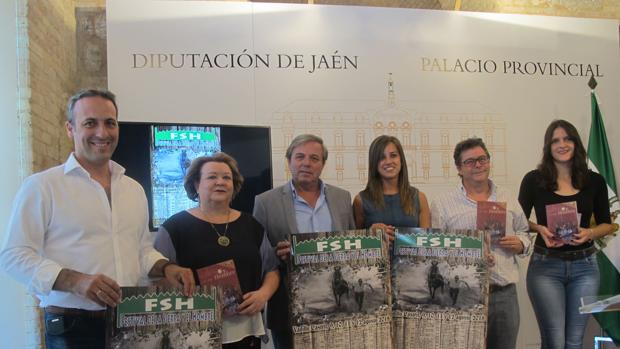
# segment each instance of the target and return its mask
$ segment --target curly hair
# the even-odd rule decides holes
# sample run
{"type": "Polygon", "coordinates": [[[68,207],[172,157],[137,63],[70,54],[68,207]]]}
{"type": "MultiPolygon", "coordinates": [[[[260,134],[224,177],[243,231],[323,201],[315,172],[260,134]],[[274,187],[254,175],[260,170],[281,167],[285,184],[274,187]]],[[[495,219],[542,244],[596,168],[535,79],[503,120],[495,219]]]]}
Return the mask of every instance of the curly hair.
{"type": "Polygon", "coordinates": [[[487,156],[490,158],[490,154],[484,142],[481,138],[469,138],[464,140],[463,140],[456,145],[454,150],[453,155],[454,162],[456,166],[461,166],[461,155],[464,151],[478,147],[482,148],[487,156]]]}
{"type": "Polygon", "coordinates": [[[193,201],[198,201],[199,195],[196,189],[196,184],[200,182],[202,166],[209,162],[217,162],[226,164],[231,169],[233,180],[233,198],[240,192],[244,179],[238,168],[237,162],[234,158],[223,152],[219,152],[209,156],[202,156],[194,159],[188,169],[184,181],[184,185],[188,198],[193,201]]]}

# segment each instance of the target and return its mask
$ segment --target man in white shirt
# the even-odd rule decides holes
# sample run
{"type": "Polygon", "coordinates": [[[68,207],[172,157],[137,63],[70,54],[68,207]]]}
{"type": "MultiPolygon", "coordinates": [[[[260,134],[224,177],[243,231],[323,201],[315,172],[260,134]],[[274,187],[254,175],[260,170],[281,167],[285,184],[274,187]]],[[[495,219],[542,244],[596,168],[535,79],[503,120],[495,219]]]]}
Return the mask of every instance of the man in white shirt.
{"type": "Polygon", "coordinates": [[[457,144],[454,153],[455,165],[462,180],[455,189],[438,197],[431,206],[432,227],[445,230],[464,229],[476,229],[477,209],[477,201],[485,201],[506,202],[506,235],[500,239],[497,246],[492,246],[493,265],[490,271],[489,311],[487,337],[487,348],[492,349],[496,348],[507,349],[515,348],[519,326],[520,316],[515,283],[519,280],[518,266],[515,256],[526,256],[531,243],[528,237],[515,235],[515,232],[528,232],[528,222],[516,198],[497,186],[489,179],[490,163],[490,155],[483,141],[479,138],[469,138],[457,144]]]}
{"type": "Polygon", "coordinates": [[[66,130],[74,145],[74,151],[64,164],[30,176],[25,180],[16,197],[7,230],[7,236],[0,254],[0,264],[10,275],[27,286],[27,290],[39,297],[41,307],[45,309],[46,348],[103,348],[105,344],[105,327],[104,308],[116,306],[120,300],[120,286],[136,286],[141,276],[164,277],[175,286],[183,286],[185,295],[193,294],[194,282],[192,271],[170,263],[153,248],[152,236],[148,228],[148,207],[143,189],[137,182],[124,175],[124,168],[110,160],[118,142],[119,132],[117,118],[118,113],[114,95],[108,91],[84,90],[71,97],[68,104],[66,130]]]}

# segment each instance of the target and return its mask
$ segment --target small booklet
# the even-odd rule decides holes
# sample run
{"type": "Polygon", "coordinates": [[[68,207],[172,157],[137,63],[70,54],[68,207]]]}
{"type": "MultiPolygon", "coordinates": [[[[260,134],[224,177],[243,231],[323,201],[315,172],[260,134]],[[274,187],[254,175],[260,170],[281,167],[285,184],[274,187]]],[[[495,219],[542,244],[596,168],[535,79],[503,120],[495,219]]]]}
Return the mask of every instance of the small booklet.
{"type": "Polygon", "coordinates": [[[477,229],[487,231],[489,232],[492,245],[493,244],[498,244],[500,239],[506,235],[506,209],[507,205],[506,202],[480,201],[477,204],[477,229]]]}
{"type": "Polygon", "coordinates": [[[232,259],[198,269],[197,272],[201,286],[215,286],[221,290],[222,299],[221,300],[223,316],[231,316],[237,314],[237,309],[243,300],[243,296],[237,274],[234,261],[232,259]]]}
{"type": "Polygon", "coordinates": [[[554,234],[554,239],[565,243],[569,243],[574,235],[578,233],[579,221],[579,216],[577,210],[577,205],[575,201],[546,205],[547,228],[554,234]]]}

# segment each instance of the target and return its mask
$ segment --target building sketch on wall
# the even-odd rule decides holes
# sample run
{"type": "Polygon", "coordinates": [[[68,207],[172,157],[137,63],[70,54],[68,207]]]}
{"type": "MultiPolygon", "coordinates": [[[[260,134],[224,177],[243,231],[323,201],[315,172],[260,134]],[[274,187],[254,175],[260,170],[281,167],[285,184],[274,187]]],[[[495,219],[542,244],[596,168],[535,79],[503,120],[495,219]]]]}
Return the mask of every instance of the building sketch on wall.
{"type": "Polygon", "coordinates": [[[274,186],[290,180],[290,175],[284,155],[287,147],[295,136],[304,133],[312,133],[322,137],[329,151],[328,160],[321,176],[328,182],[354,192],[363,189],[366,183],[368,171],[368,148],[375,137],[385,134],[397,137],[402,143],[407,161],[410,180],[414,185],[445,185],[454,183],[457,176],[453,158],[454,147],[459,141],[471,137],[482,137],[492,155],[492,176],[499,184],[506,181],[508,172],[506,158],[507,151],[506,122],[501,114],[489,110],[479,102],[398,100],[394,82],[396,78],[390,73],[387,80],[387,96],[382,100],[296,100],[274,112],[271,118],[274,186]]]}

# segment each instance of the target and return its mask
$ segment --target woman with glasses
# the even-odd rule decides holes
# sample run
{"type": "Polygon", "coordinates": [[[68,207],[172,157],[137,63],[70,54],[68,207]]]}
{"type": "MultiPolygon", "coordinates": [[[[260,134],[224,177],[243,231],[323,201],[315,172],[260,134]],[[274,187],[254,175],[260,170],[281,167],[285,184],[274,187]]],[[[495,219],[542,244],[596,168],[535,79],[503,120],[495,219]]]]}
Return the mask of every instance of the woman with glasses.
{"type": "Polygon", "coordinates": [[[402,145],[398,139],[391,136],[383,135],[376,138],[372,143],[369,150],[368,182],[365,189],[355,197],[353,203],[354,217],[357,228],[382,228],[392,240],[395,227],[416,227],[429,228],[431,223],[429,206],[425,194],[409,184],[406,160],[402,145]]]}
{"type": "Polygon", "coordinates": [[[613,231],[610,216],[607,187],[604,178],[587,167],[586,152],[576,128],[566,120],[555,120],[548,127],[545,133],[542,159],[536,170],[527,173],[522,181],[518,199],[527,217],[534,208],[537,223],[530,220],[529,227],[538,233],[527,273],[527,290],[537,318],[541,336],[541,348],[581,348],[583,336],[588,317],[579,313],[581,296],[597,296],[599,281],[598,265],[594,254],[596,250],[592,240],[605,236],[613,231]],[[546,205],[575,202],[579,218],[579,230],[568,240],[557,239],[548,225],[546,205]],[[591,225],[591,218],[596,222],[591,225]]]}

